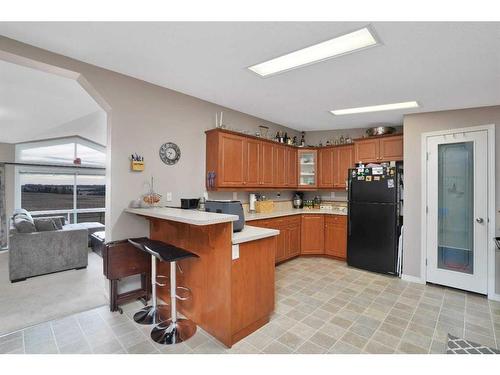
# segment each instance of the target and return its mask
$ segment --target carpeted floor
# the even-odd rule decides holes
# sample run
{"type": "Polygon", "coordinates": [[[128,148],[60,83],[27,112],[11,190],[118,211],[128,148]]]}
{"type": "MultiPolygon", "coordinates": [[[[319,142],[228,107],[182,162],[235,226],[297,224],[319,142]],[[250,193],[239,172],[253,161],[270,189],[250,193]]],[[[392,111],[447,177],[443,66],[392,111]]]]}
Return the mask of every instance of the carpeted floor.
{"type": "Polygon", "coordinates": [[[107,304],[106,287],[105,279],[102,272],[102,258],[89,250],[89,263],[87,269],[66,271],[27,279],[26,281],[11,283],[8,276],[8,252],[0,253],[0,335],[15,331],[25,327],[59,318],[107,304]]]}

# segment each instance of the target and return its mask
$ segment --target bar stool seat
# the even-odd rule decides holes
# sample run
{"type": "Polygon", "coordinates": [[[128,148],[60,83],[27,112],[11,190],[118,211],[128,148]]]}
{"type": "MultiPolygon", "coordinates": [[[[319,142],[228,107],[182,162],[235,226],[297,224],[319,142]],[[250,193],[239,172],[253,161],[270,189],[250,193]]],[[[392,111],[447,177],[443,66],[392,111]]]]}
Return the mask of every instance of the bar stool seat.
{"type": "Polygon", "coordinates": [[[152,255],[152,282],[153,306],[144,308],[134,315],[134,320],[139,323],[144,324],[159,324],[151,331],[151,337],[155,342],[163,344],[173,344],[182,342],[193,336],[196,331],[196,325],[190,319],[181,319],[177,318],[177,299],[184,300],[188,299],[177,295],[177,289],[188,291],[190,289],[183,287],[177,287],[176,282],[176,275],[177,261],[189,258],[198,257],[197,255],[186,250],[163,242],[142,237],[127,240],[134,246],[152,255]],[[170,319],[165,319],[164,315],[159,309],[156,302],[156,285],[165,286],[157,282],[156,269],[156,258],[161,261],[170,263],[170,319]],[[145,323],[142,321],[149,321],[152,320],[152,323],[145,323]]]}

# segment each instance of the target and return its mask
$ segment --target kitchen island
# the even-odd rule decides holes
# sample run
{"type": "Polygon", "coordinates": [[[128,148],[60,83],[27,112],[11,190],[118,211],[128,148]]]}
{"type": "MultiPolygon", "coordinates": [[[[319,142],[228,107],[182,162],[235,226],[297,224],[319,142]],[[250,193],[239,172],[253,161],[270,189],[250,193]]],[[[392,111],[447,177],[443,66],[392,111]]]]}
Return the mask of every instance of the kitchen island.
{"type": "MultiPolygon", "coordinates": [[[[177,285],[191,288],[192,296],[188,301],[178,301],[179,311],[228,347],[245,337],[267,323],[274,309],[274,295],[275,291],[274,268],[278,230],[247,226],[240,232],[233,234],[233,221],[237,220],[238,216],[188,210],[156,207],[158,208],[129,208],[126,212],[144,217],[150,222],[150,238],[172,244],[197,254],[200,258],[192,258],[179,261],[182,272],[177,272],[177,285]]],[[[169,276],[169,264],[158,262],[158,275],[169,276]]],[[[168,288],[159,288],[158,297],[165,301],[169,301],[168,288]]]]}

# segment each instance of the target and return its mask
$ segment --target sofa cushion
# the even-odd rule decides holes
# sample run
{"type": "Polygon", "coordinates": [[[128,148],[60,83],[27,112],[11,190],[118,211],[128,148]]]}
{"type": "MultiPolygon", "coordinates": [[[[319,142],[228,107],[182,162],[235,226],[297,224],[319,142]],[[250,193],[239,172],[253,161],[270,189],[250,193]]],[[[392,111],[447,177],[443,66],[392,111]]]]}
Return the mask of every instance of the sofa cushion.
{"type": "Polygon", "coordinates": [[[15,215],[13,220],[15,229],[20,233],[29,233],[36,232],[36,228],[34,222],[27,217],[23,214],[18,214],[16,215],[15,215]]]}
{"type": "Polygon", "coordinates": [[[38,218],[34,220],[36,230],[40,232],[51,231],[57,230],[57,227],[54,221],[54,219],[50,218],[38,218]]]}

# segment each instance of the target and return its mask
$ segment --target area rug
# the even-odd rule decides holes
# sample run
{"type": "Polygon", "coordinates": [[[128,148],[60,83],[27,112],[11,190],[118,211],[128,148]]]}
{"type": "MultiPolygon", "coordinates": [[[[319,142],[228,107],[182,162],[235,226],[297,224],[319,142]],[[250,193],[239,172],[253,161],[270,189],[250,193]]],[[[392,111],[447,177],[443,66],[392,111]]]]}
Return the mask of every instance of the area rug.
{"type": "Polygon", "coordinates": [[[31,278],[17,283],[11,283],[8,274],[8,252],[0,253],[0,335],[12,332],[33,325],[87,310],[107,304],[106,283],[102,270],[102,258],[89,250],[88,266],[86,269],[65,271],[31,278]]]}
{"type": "Polygon", "coordinates": [[[461,338],[453,336],[448,333],[447,354],[500,354],[500,350],[489,347],[461,338]]]}

